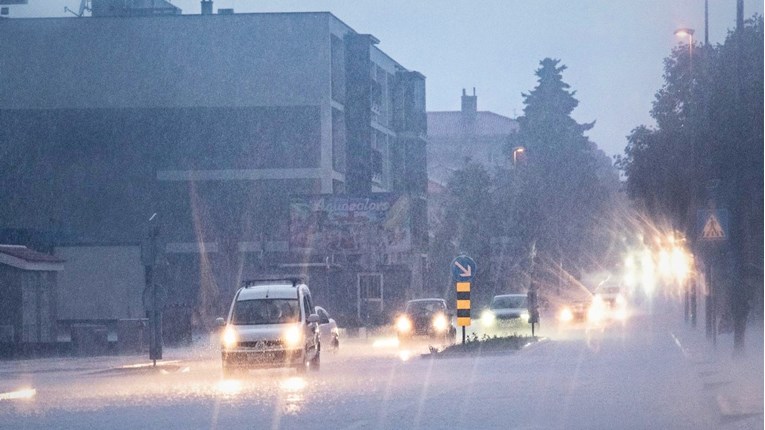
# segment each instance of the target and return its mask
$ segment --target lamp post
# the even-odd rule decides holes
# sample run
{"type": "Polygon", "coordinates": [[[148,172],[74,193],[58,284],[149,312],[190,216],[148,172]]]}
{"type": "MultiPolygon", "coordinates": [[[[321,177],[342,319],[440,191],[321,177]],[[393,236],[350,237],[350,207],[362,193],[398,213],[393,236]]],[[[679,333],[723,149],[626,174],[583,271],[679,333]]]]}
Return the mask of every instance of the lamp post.
{"type": "Polygon", "coordinates": [[[525,148],[521,146],[517,147],[515,147],[512,152],[512,157],[513,165],[514,167],[517,163],[518,158],[519,154],[523,154],[525,152],[525,148]]]}
{"type": "Polygon", "coordinates": [[[692,80],[693,78],[693,41],[694,29],[690,28],[680,28],[675,31],[674,34],[679,37],[683,38],[687,37],[689,40],[689,70],[692,80]]]}
{"type": "MultiPolygon", "coordinates": [[[[688,38],[689,54],[689,75],[688,106],[692,105],[691,100],[692,96],[694,79],[693,74],[693,41],[694,29],[690,28],[679,28],[673,33],[677,36],[683,38],[688,38]]],[[[690,320],[692,326],[696,327],[696,282],[690,281],[690,285],[686,284],[685,291],[685,319],[686,323],[690,320]]],[[[694,124],[689,124],[690,134],[690,160],[693,168],[696,166],[695,149],[695,140],[693,134],[694,124]]],[[[691,114],[689,112],[686,120],[690,123],[691,114]]],[[[694,181],[691,181],[691,195],[693,195],[692,189],[694,181]]]]}

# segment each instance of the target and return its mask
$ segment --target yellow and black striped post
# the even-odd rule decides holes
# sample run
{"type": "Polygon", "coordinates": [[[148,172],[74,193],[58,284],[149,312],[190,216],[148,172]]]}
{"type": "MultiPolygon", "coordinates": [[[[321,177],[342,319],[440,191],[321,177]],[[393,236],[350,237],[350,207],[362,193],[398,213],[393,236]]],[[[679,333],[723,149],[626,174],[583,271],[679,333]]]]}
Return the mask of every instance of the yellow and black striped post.
{"type": "Polygon", "coordinates": [[[456,257],[451,263],[452,278],[455,282],[457,297],[457,325],[462,327],[462,343],[464,344],[466,340],[465,327],[471,325],[470,298],[471,282],[476,273],[476,265],[475,261],[463,253],[456,257]]]}
{"type": "Polygon", "coordinates": [[[456,282],[457,300],[457,322],[458,326],[469,326],[471,322],[470,307],[471,309],[470,298],[470,289],[471,285],[470,282],[456,282]]]}
{"type": "Polygon", "coordinates": [[[469,326],[471,323],[471,311],[470,294],[471,282],[456,282],[457,302],[457,325],[462,327],[462,343],[465,344],[465,326],[469,326]]]}

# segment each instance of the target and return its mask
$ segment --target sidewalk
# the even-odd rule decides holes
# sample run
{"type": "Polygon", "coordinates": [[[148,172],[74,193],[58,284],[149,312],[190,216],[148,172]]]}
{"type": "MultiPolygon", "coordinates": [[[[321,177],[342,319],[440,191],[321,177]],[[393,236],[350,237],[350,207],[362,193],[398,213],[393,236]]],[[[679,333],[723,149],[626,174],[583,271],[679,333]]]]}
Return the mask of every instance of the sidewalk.
{"type": "Polygon", "coordinates": [[[720,418],[719,427],[726,429],[762,429],[764,424],[763,419],[764,361],[763,352],[764,337],[762,320],[748,323],[745,335],[745,350],[743,354],[734,355],[732,333],[718,334],[716,347],[706,338],[703,320],[696,328],[680,323],[673,328],[672,333],[676,343],[685,356],[690,366],[694,367],[703,394],[707,395],[719,413],[720,418]]]}

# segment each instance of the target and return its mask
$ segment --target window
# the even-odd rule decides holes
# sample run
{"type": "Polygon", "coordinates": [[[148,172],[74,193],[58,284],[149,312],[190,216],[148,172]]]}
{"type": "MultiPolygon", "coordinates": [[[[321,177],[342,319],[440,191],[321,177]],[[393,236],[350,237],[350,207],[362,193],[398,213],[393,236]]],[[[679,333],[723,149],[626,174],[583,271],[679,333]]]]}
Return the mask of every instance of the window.
{"type": "Polygon", "coordinates": [[[300,315],[297,299],[257,299],[255,300],[247,300],[237,301],[234,308],[232,319],[234,325],[255,325],[278,324],[298,322],[300,315]]]}
{"type": "Polygon", "coordinates": [[[383,308],[383,300],[384,296],[383,285],[383,278],[381,273],[360,273],[358,276],[358,313],[359,317],[365,320],[382,312],[383,308]]]}
{"type": "Polygon", "coordinates": [[[328,324],[329,322],[329,316],[327,312],[322,308],[317,307],[316,310],[318,315],[320,319],[320,324],[328,324]]]}
{"type": "Polygon", "coordinates": [[[345,103],[346,90],[345,81],[345,58],[344,45],[343,40],[333,35],[331,37],[331,85],[332,99],[337,102],[343,104],[345,103]]]}
{"type": "Polygon", "coordinates": [[[346,130],[345,117],[342,111],[332,108],[332,159],[333,169],[338,172],[342,173],[346,173],[346,130]]]}
{"type": "Polygon", "coordinates": [[[306,314],[306,318],[310,315],[315,313],[314,307],[312,303],[311,297],[309,294],[305,294],[303,299],[304,303],[304,307],[306,314]]]}

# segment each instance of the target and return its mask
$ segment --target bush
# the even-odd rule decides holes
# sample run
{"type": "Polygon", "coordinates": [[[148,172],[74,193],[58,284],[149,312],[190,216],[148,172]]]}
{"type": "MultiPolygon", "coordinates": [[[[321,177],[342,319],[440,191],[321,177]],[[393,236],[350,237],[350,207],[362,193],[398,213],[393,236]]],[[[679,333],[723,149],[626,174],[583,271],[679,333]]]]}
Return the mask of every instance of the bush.
{"type": "Polygon", "coordinates": [[[516,351],[537,340],[535,337],[527,336],[522,336],[515,334],[508,336],[499,337],[495,335],[491,337],[485,334],[481,338],[474,332],[467,336],[465,344],[459,343],[450,346],[438,352],[435,348],[431,348],[431,355],[436,356],[441,356],[495,352],[499,352],[516,351]]]}

